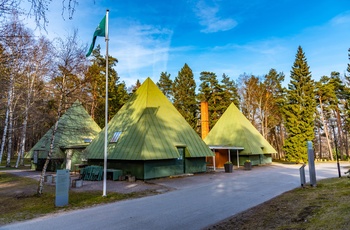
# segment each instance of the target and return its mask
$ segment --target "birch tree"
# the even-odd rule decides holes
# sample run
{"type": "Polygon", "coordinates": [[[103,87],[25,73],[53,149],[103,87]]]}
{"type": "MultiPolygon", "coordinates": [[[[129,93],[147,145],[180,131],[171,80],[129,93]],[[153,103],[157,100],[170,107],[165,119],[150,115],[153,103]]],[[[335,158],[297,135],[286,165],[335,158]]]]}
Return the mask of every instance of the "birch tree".
{"type": "Polygon", "coordinates": [[[9,63],[8,55],[5,50],[2,50],[2,55],[1,60],[2,58],[2,64],[5,64],[6,67],[2,68],[2,73],[3,77],[5,74],[10,78],[4,79],[5,85],[9,88],[4,88],[4,92],[5,90],[6,92],[5,98],[7,102],[6,105],[4,121],[4,127],[1,141],[0,154],[0,163],[1,165],[2,157],[4,152],[6,141],[8,126],[8,124],[10,109],[9,109],[12,104],[13,99],[12,98],[13,94],[12,93],[14,82],[13,75],[9,74],[10,71],[7,67],[8,61],[9,63]]]}
{"type": "Polygon", "coordinates": [[[30,32],[20,23],[16,14],[14,14],[12,22],[5,25],[2,32],[8,35],[2,38],[1,43],[5,50],[4,51],[5,64],[7,68],[6,74],[8,79],[7,90],[7,95],[6,113],[4,123],[4,129],[2,137],[0,153],[0,164],[4,151],[7,138],[7,154],[6,167],[11,167],[10,163],[11,157],[13,153],[13,147],[12,145],[14,116],[13,115],[15,107],[14,101],[16,81],[18,81],[24,73],[26,60],[30,59],[29,58],[27,49],[30,44],[31,36],[30,32]]]}
{"type": "MultiPolygon", "coordinates": [[[[52,0],[29,0],[25,1],[19,0],[0,0],[0,17],[4,18],[9,15],[11,15],[15,10],[19,14],[24,15],[28,17],[33,17],[36,24],[38,28],[45,30],[49,22],[47,17],[47,13],[49,10],[52,0]],[[30,7],[24,5],[21,3],[29,4],[30,7]],[[27,8],[28,10],[24,9],[27,8]]],[[[63,19],[68,16],[71,20],[78,4],[78,0],[62,0],[62,5],[61,14],[63,19]]]]}
{"type": "Polygon", "coordinates": [[[26,73],[24,77],[23,88],[23,92],[24,110],[23,114],[21,131],[19,149],[18,155],[15,167],[17,168],[19,165],[24,165],[23,157],[24,155],[27,136],[27,127],[29,116],[29,112],[32,107],[34,99],[35,92],[39,89],[35,86],[41,83],[38,83],[50,72],[51,60],[51,43],[42,36],[38,41],[32,41],[33,45],[31,47],[30,54],[31,58],[28,59],[27,64],[25,71],[26,73]]]}
{"type": "Polygon", "coordinates": [[[55,137],[59,123],[59,119],[64,112],[64,110],[70,106],[79,95],[80,89],[82,86],[84,75],[87,70],[87,61],[85,57],[85,47],[77,42],[77,36],[78,32],[75,30],[72,34],[68,35],[65,40],[59,39],[55,47],[57,56],[56,55],[57,70],[52,77],[51,82],[54,86],[56,97],[57,114],[55,123],[50,141],[50,149],[46,158],[39,181],[37,190],[37,194],[40,195],[43,193],[44,179],[48,165],[51,159],[55,142],[55,137]]]}

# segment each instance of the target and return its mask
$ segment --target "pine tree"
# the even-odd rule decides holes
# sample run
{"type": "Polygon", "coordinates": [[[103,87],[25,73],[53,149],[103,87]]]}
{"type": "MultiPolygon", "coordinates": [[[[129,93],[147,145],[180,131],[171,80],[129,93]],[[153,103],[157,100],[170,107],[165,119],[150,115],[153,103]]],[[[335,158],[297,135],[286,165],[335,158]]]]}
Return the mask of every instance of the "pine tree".
{"type": "MultiPolygon", "coordinates": [[[[350,63],[348,63],[348,65],[347,69],[348,75],[350,75],[350,63]]],[[[350,61],[350,47],[348,50],[348,57],[350,61]]],[[[350,77],[350,76],[349,76],[349,77],[350,77]]]]}
{"type": "Polygon", "coordinates": [[[141,86],[141,83],[138,78],[136,82],[134,86],[133,84],[129,89],[130,90],[128,90],[130,95],[131,95],[136,92],[139,87],[141,86]]]}
{"type": "MultiPolygon", "coordinates": [[[[350,128],[350,62],[349,62],[347,66],[347,74],[345,74],[345,79],[346,85],[344,90],[347,95],[348,95],[348,99],[346,101],[345,105],[346,113],[345,126],[345,130],[349,132],[350,128]]],[[[348,50],[348,59],[350,60],[350,47],[348,50]]]]}
{"type": "Polygon", "coordinates": [[[196,100],[196,94],[195,92],[196,88],[196,84],[194,78],[193,73],[189,66],[185,63],[182,69],[178,72],[178,76],[175,79],[173,83],[173,94],[174,100],[173,104],[186,120],[194,130],[197,128],[197,124],[198,118],[197,119],[198,109],[198,104],[196,100]]]}
{"type": "Polygon", "coordinates": [[[274,69],[270,69],[269,74],[265,75],[264,80],[261,86],[263,93],[261,99],[261,113],[262,133],[265,138],[276,148],[279,154],[279,158],[281,158],[282,151],[281,151],[283,143],[282,132],[283,128],[282,127],[283,120],[282,115],[282,109],[285,101],[284,88],[282,87],[282,83],[285,77],[283,73],[279,73],[274,69]]]}
{"type": "Polygon", "coordinates": [[[223,96],[222,103],[221,101],[222,106],[226,109],[232,102],[236,105],[237,108],[240,108],[240,97],[238,93],[238,87],[234,80],[230,80],[230,79],[225,73],[222,75],[221,86],[221,87],[224,93],[223,96]]]}
{"type": "MultiPolygon", "coordinates": [[[[87,90],[90,94],[92,98],[91,107],[91,115],[99,126],[104,127],[105,119],[104,121],[105,107],[105,83],[106,59],[100,53],[100,47],[99,44],[92,53],[92,64],[89,68],[88,72],[86,76],[87,86],[87,90]]],[[[108,76],[108,117],[110,118],[114,116],[127,100],[129,96],[126,89],[125,83],[119,81],[119,77],[117,73],[113,67],[115,66],[118,61],[115,57],[109,56],[108,59],[109,63],[108,76]]]]}
{"type": "Polygon", "coordinates": [[[330,136],[327,125],[328,125],[328,120],[330,116],[330,112],[331,106],[330,106],[335,100],[336,102],[336,96],[334,88],[334,86],[331,82],[330,78],[326,76],[322,76],[324,77],[321,77],[320,81],[316,82],[315,89],[316,103],[318,107],[317,111],[318,115],[319,122],[319,126],[323,125],[323,130],[326,137],[326,142],[328,150],[328,154],[323,154],[322,147],[322,139],[320,131],[318,132],[319,140],[319,150],[320,158],[324,158],[326,157],[332,160],[333,160],[333,158],[330,140],[330,136]]]}
{"type": "Polygon", "coordinates": [[[170,78],[170,74],[169,74],[166,72],[162,72],[160,76],[160,78],[158,82],[156,83],[159,88],[167,98],[171,101],[172,101],[172,85],[173,83],[171,79],[170,78]]]}
{"type": "Polygon", "coordinates": [[[311,78],[311,73],[304,53],[300,45],[297,51],[296,58],[291,71],[291,80],[288,85],[286,106],[284,107],[285,125],[287,132],[287,138],[284,147],[286,155],[286,160],[298,162],[307,162],[307,141],[313,141],[314,137],[314,117],[316,109],[314,86],[314,82],[311,78]]]}
{"type": "Polygon", "coordinates": [[[217,79],[217,77],[215,73],[209,72],[201,72],[200,76],[201,84],[200,83],[198,98],[200,101],[204,101],[208,102],[209,122],[209,128],[211,129],[216,123],[223,113],[225,109],[223,109],[222,105],[224,93],[217,79]]]}

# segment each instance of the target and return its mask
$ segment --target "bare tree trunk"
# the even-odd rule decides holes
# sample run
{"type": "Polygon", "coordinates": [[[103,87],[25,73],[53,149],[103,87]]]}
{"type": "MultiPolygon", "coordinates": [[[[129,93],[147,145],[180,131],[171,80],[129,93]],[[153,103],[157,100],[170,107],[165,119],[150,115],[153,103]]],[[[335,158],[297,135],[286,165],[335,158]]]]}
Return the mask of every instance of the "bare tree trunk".
{"type": "Polygon", "coordinates": [[[12,74],[10,74],[10,79],[9,83],[10,83],[8,92],[8,96],[6,112],[5,118],[4,131],[3,133],[1,146],[0,153],[0,165],[3,154],[7,136],[9,123],[9,119],[13,102],[13,92],[14,78],[12,74]]]}
{"type": "Polygon", "coordinates": [[[24,165],[24,161],[23,159],[25,147],[26,137],[27,124],[28,116],[28,107],[26,107],[25,110],[25,114],[24,119],[22,125],[22,130],[20,143],[20,147],[16,163],[15,167],[18,168],[19,165],[24,165]]]}
{"type": "Polygon", "coordinates": [[[266,139],[265,125],[263,113],[264,113],[262,103],[262,96],[260,93],[259,98],[260,99],[257,99],[258,106],[259,112],[258,116],[259,116],[261,124],[260,123],[261,128],[261,132],[260,132],[265,139],[266,139]]]}
{"type": "Polygon", "coordinates": [[[340,112],[338,106],[336,108],[337,125],[338,131],[339,149],[340,159],[343,159],[344,142],[342,129],[341,122],[340,112]]]}
{"type": "Polygon", "coordinates": [[[4,148],[6,141],[7,133],[8,125],[9,113],[9,109],[7,108],[5,117],[5,121],[3,134],[2,139],[0,153],[0,163],[1,165],[2,155],[3,157],[4,148]]]}
{"type": "Polygon", "coordinates": [[[30,78],[30,72],[27,79],[29,84],[28,83],[27,91],[25,107],[25,112],[22,125],[22,130],[20,144],[20,148],[17,159],[15,168],[18,168],[18,165],[24,165],[24,160],[23,158],[25,150],[26,137],[27,127],[29,112],[29,107],[30,107],[33,90],[35,79],[35,73],[31,79],[30,78]]]}
{"type": "Polygon", "coordinates": [[[320,106],[320,112],[321,118],[325,133],[326,137],[327,144],[329,152],[330,159],[333,161],[334,160],[332,152],[331,144],[330,143],[329,134],[326,121],[325,121],[323,113],[323,103],[321,97],[319,98],[320,106]]]}
{"type": "Polygon", "coordinates": [[[345,136],[345,141],[346,139],[345,145],[346,155],[349,159],[349,155],[348,140],[348,135],[346,131],[345,136]]]}
{"type": "Polygon", "coordinates": [[[11,160],[13,148],[12,144],[13,132],[13,106],[12,104],[9,108],[9,121],[8,138],[8,143],[6,167],[11,167],[11,160]]]}
{"type": "Polygon", "coordinates": [[[282,149],[283,149],[282,146],[284,146],[284,134],[283,129],[284,131],[283,127],[283,123],[281,123],[280,126],[280,138],[281,150],[282,150],[280,154],[281,154],[281,159],[284,158],[284,153],[282,149]]]}
{"type": "Polygon", "coordinates": [[[58,64],[58,70],[59,76],[53,78],[58,81],[56,83],[58,87],[57,88],[59,92],[58,98],[57,120],[53,128],[52,133],[50,145],[50,149],[43,167],[41,175],[39,181],[37,190],[37,194],[40,195],[43,193],[44,179],[48,165],[52,156],[54,148],[55,141],[55,137],[59,124],[59,120],[64,109],[64,102],[66,105],[68,101],[67,97],[80,87],[81,83],[78,76],[86,70],[85,60],[85,50],[82,45],[81,48],[77,46],[77,31],[75,30],[73,36],[68,36],[66,41],[59,40],[59,45],[62,52],[58,54],[58,60],[59,58],[62,65],[58,64]],[[76,77],[75,80],[67,77],[67,76],[76,77]],[[69,84],[74,82],[73,86],[69,84]]]}
{"type": "Polygon", "coordinates": [[[319,145],[319,159],[322,159],[322,142],[321,133],[320,135],[321,130],[319,122],[318,123],[317,128],[318,132],[318,136],[319,138],[318,137],[319,141],[318,139],[319,145]]]}
{"type": "Polygon", "coordinates": [[[266,137],[265,138],[267,141],[268,133],[269,135],[268,128],[268,116],[265,115],[264,118],[264,122],[265,120],[264,124],[266,132],[266,137]]]}
{"type": "MultiPolygon", "coordinates": [[[[60,95],[58,106],[57,115],[57,120],[55,124],[54,128],[52,132],[51,140],[50,145],[50,149],[43,167],[41,175],[39,181],[37,192],[38,195],[41,195],[43,191],[43,185],[44,179],[48,165],[50,161],[53,151],[54,146],[55,136],[58,126],[59,120],[60,119],[62,110],[64,97],[63,92],[60,95]]],[[[62,81],[62,88],[65,89],[65,76],[63,76],[62,81]]]]}
{"type": "Polygon", "coordinates": [[[43,191],[44,181],[45,174],[52,155],[54,146],[55,136],[58,126],[59,120],[61,115],[63,99],[63,95],[60,96],[60,97],[58,109],[57,120],[55,124],[54,128],[52,132],[51,140],[50,145],[50,149],[43,167],[41,175],[39,180],[37,192],[38,195],[42,195],[43,191]]]}
{"type": "Polygon", "coordinates": [[[281,151],[281,147],[279,142],[280,142],[278,137],[277,134],[278,130],[277,132],[277,126],[273,128],[272,133],[273,136],[275,141],[275,145],[277,149],[277,152],[276,157],[277,155],[276,159],[277,157],[280,161],[281,157],[280,153],[281,151]]]}

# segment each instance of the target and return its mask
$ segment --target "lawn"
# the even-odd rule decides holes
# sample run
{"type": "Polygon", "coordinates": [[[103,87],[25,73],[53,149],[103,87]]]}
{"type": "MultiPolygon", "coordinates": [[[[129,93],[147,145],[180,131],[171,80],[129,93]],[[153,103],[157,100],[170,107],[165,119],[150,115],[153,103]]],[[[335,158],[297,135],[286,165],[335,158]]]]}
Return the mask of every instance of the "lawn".
{"type": "MultiPolygon", "coordinates": [[[[305,186],[305,188],[298,188],[287,192],[277,197],[266,202],[206,228],[211,230],[216,229],[290,229],[349,229],[350,223],[350,179],[346,177],[321,180],[317,182],[317,187],[305,186]]],[[[104,203],[115,202],[121,200],[141,197],[155,194],[150,192],[142,192],[126,194],[113,193],[109,193],[107,197],[102,197],[100,191],[91,191],[75,192],[70,190],[69,195],[69,205],[65,207],[55,207],[55,186],[45,186],[45,193],[41,196],[36,196],[37,181],[33,179],[20,177],[0,171],[0,226],[13,222],[36,218],[51,213],[59,212],[87,207],[104,203]]]]}
{"type": "Polygon", "coordinates": [[[283,229],[287,230],[296,229],[339,229],[349,229],[350,225],[350,178],[342,177],[344,178],[335,178],[318,181],[317,187],[306,186],[305,188],[298,188],[287,192],[275,198],[213,225],[207,228],[208,230],[245,229],[283,229]]]}
{"type": "Polygon", "coordinates": [[[36,193],[38,183],[35,179],[20,177],[15,175],[0,171],[0,226],[13,222],[18,221],[26,220],[42,216],[47,214],[69,210],[83,208],[105,203],[115,202],[121,200],[141,197],[156,194],[152,191],[146,191],[123,194],[121,193],[109,192],[107,197],[101,197],[101,191],[93,191],[75,192],[71,190],[69,192],[69,205],[64,207],[55,207],[55,186],[46,185],[43,195],[39,196],[36,193]]]}

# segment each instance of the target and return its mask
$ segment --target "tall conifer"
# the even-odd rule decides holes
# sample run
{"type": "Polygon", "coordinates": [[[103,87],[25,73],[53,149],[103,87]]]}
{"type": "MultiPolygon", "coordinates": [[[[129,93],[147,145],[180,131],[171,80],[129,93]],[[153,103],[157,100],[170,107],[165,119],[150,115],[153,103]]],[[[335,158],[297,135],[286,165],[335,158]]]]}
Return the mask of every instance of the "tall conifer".
{"type": "Polygon", "coordinates": [[[224,92],[222,104],[224,107],[224,109],[225,111],[232,102],[238,107],[236,108],[240,108],[240,97],[238,91],[238,87],[235,81],[230,79],[225,73],[222,76],[221,85],[223,92],[224,92]]]}
{"type": "Polygon", "coordinates": [[[160,78],[158,82],[157,81],[157,85],[159,88],[168,99],[172,101],[172,91],[173,93],[172,86],[173,82],[172,81],[170,78],[170,74],[169,74],[166,72],[162,72],[160,76],[160,78]]]}
{"type": "Polygon", "coordinates": [[[210,116],[209,123],[209,127],[211,128],[215,125],[217,121],[221,116],[224,112],[227,107],[224,110],[222,106],[223,101],[224,91],[223,91],[221,86],[218,81],[217,78],[216,74],[211,72],[204,72],[206,71],[202,72],[200,78],[201,82],[199,90],[198,98],[200,101],[204,101],[208,102],[209,118],[210,116]]]}
{"type": "Polygon", "coordinates": [[[311,73],[304,53],[300,45],[297,51],[296,58],[291,71],[291,80],[288,85],[287,96],[287,101],[284,110],[285,122],[286,122],[285,126],[287,130],[287,138],[284,147],[287,161],[306,162],[307,160],[307,149],[306,145],[307,141],[312,141],[314,138],[314,117],[316,109],[314,86],[314,82],[311,78],[311,73]]]}
{"type": "Polygon", "coordinates": [[[173,83],[173,98],[174,102],[173,103],[175,107],[182,115],[190,125],[192,128],[197,129],[197,125],[198,117],[197,119],[198,108],[198,104],[196,100],[196,94],[195,92],[196,88],[196,84],[194,78],[193,73],[190,67],[185,63],[182,69],[178,72],[178,76],[175,79],[173,83]]]}
{"type": "MultiPolygon", "coordinates": [[[[87,91],[91,94],[92,98],[91,115],[100,127],[104,127],[105,100],[105,73],[106,59],[100,53],[100,46],[98,45],[92,53],[92,58],[91,60],[92,64],[89,68],[87,75],[87,91]]],[[[108,78],[109,78],[108,89],[108,109],[108,117],[112,118],[124,104],[128,99],[128,94],[126,88],[125,83],[120,81],[120,78],[114,67],[119,61],[115,58],[110,55],[108,59],[109,63],[108,78]]]]}

